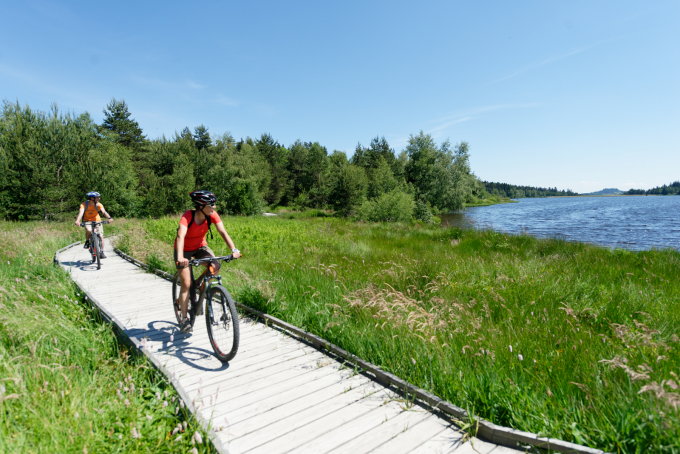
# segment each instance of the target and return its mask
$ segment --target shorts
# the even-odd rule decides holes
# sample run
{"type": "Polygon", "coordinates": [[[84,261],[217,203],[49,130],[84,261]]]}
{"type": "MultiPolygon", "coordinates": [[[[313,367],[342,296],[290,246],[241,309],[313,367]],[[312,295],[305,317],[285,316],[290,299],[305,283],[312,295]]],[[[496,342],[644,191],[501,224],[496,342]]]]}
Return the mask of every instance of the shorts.
{"type": "MultiPolygon", "coordinates": [[[[95,232],[99,234],[103,240],[104,237],[103,232],[103,226],[104,225],[100,224],[95,227],[95,232]]],[[[90,224],[85,224],[85,228],[88,232],[92,232],[92,225],[90,224]]],[[[82,221],[85,222],[91,222],[89,221],[82,221]]]]}
{"type": "MultiPolygon", "coordinates": [[[[184,251],[183,255],[185,259],[200,259],[210,257],[215,257],[214,252],[207,246],[203,246],[198,249],[193,251],[184,251]]],[[[174,248],[174,261],[178,270],[184,268],[177,265],[178,257],[177,250],[174,248]]],[[[218,261],[209,262],[216,268],[216,272],[220,270],[220,265],[218,261]]]]}

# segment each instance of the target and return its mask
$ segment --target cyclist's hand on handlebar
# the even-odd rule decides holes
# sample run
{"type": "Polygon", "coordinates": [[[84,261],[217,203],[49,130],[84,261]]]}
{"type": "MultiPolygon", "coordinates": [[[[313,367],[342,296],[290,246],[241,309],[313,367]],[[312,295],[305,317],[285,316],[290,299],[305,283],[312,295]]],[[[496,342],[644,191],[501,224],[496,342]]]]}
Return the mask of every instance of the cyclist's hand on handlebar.
{"type": "Polygon", "coordinates": [[[235,252],[233,252],[232,255],[234,259],[237,259],[241,257],[241,253],[237,251],[235,252]]]}
{"type": "Polygon", "coordinates": [[[108,223],[111,223],[115,220],[113,218],[108,218],[108,223]]]}
{"type": "Polygon", "coordinates": [[[183,268],[188,266],[189,264],[189,260],[185,258],[178,260],[177,263],[179,266],[183,267],[183,268]]]}
{"type": "Polygon", "coordinates": [[[79,221],[76,221],[75,224],[76,226],[80,227],[80,225],[81,225],[79,221]]]}

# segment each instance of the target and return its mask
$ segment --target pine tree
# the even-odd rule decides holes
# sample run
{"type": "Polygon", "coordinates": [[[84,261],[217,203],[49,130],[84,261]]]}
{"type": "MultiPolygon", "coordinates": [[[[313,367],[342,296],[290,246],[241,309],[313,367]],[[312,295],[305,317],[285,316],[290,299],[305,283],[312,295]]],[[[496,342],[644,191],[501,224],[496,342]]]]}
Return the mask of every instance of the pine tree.
{"type": "Polygon", "coordinates": [[[128,148],[137,149],[143,144],[145,137],[139,125],[134,119],[130,119],[131,114],[125,101],[113,98],[103,111],[105,117],[99,129],[100,133],[107,131],[116,134],[116,142],[128,148]]]}
{"type": "Polygon", "coordinates": [[[212,143],[210,136],[208,132],[208,128],[203,125],[194,128],[194,138],[196,146],[198,150],[209,149],[212,143]]]}

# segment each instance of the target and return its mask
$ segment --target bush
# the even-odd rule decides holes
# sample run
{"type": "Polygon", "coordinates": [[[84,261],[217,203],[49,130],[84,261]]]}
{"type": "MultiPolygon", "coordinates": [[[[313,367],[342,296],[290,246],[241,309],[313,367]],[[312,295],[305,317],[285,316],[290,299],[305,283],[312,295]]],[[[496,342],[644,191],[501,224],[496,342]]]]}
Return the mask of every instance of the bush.
{"type": "Polygon", "coordinates": [[[370,222],[403,222],[410,221],[413,216],[415,203],[412,196],[398,190],[394,190],[381,196],[374,200],[364,202],[360,207],[358,211],[358,218],[370,222]]]}
{"type": "Polygon", "coordinates": [[[432,213],[429,208],[427,204],[421,200],[416,200],[414,206],[413,217],[424,222],[428,224],[433,224],[433,218],[432,213]]]}

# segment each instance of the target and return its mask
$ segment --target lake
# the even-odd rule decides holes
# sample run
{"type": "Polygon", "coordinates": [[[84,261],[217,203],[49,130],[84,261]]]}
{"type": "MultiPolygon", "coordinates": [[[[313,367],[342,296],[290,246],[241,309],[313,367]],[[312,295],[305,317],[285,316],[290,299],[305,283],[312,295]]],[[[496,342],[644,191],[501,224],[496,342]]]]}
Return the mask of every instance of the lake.
{"type": "Polygon", "coordinates": [[[654,248],[672,248],[680,251],[680,196],[621,196],[617,197],[568,197],[519,199],[519,203],[514,203],[468,208],[464,213],[441,215],[442,224],[466,228],[492,229],[512,233],[525,233],[540,237],[559,237],[571,240],[636,250],[642,250],[654,248]]]}

